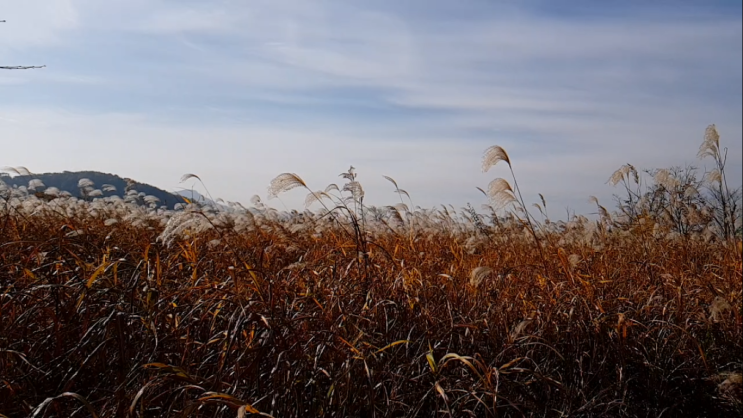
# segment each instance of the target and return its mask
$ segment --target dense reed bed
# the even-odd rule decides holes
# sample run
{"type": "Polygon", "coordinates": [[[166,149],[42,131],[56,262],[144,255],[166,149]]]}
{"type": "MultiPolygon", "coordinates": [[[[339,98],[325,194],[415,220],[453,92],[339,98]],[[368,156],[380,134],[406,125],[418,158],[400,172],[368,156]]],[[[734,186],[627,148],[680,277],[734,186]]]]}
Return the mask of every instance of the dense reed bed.
{"type": "MultiPolygon", "coordinates": [[[[262,414],[276,417],[549,416],[729,416],[741,413],[741,372],[743,368],[741,241],[700,232],[674,233],[646,214],[633,224],[575,217],[568,222],[538,223],[517,210],[504,217],[478,215],[472,210],[410,210],[405,204],[381,209],[366,208],[353,170],[348,170],[346,185],[308,194],[308,203],[326,199],[324,211],[279,213],[254,200],[255,208],[226,210],[191,202],[175,212],[140,204],[134,191],[129,199],[56,197],[49,199],[26,190],[8,190],[0,215],[0,417],[69,417],[230,417],[262,414]]],[[[271,185],[274,193],[305,185],[299,176],[286,174],[271,185]]],[[[489,191],[502,201],[505,193],[518,203],[518,189],[497,181],[489,191]]],[[[502,149],[489,151],[490,163],[510,160],[502,149]]]]}

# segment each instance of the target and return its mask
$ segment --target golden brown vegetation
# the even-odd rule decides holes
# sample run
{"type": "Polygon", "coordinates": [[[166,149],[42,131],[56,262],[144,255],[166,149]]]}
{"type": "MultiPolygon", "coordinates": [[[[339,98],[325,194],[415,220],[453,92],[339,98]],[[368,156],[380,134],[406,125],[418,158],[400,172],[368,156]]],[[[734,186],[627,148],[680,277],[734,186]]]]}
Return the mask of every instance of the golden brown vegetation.
{"type": "MultiPolygon", "coordinates": [[[[177,212],[136,204],[136,192],[122,199],[41,198],[26,190],[7,190],[0,211],[0,416],[213,417],[268,415],[277,417],[534,416],[727,416],[741,411],[742,331],[741,241],[692,228],[685,235],[638,205],[633,219],[615,219],[605,210],[598,223],[579,216],[567,222],[537,223],[523,206],[519,190],[501,179],[491,184],[493,198],[520,206],[507,216],[487,219],[473,210],[410,210],[401,198],[409,195],[390,178],[402,200],[396,207],[372,208],[363,205],[363,191],[352,168],[342,175],[348,183],[313,193],[296,174],[283,174],[271,185],[273,195],[297,186],[309,190],[308,203],[323,203],[324,211],[281,214],[254,200],[255,208],[224,210],[191,202],[177,212]]],[[[485,160],[511,162],[502,148],[491,148],[485,160]]]]}

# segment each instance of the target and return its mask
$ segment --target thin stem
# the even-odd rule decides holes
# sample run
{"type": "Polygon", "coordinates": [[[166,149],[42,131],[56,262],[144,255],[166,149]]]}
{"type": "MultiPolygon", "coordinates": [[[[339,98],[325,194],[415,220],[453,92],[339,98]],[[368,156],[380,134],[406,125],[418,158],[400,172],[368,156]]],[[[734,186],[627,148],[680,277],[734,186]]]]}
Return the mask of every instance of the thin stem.
{"type": "Polygon", "coordinates": [[[514,186],[515,188],[522,206],[526,214],[526,219],[531,232],[535,240],[538,251],[539,251],[543,266],[546,273],[547,269],[546,261],[541,245],[541,243],[537,235],[532,222],[531,223],[530,215],[527,209],[515,176],[515,174],[510,164],[509,163],[509,168],[511,172],[514,182],[514,186]]]}

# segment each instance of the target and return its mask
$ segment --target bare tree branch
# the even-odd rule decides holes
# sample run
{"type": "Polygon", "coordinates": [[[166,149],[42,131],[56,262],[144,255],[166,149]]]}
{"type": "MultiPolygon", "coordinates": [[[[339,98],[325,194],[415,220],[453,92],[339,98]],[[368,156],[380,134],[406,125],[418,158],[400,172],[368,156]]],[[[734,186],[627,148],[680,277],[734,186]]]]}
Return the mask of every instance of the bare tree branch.
{"type": "Polygon", "coordinates": [[[34,69],[45,68],[46,66],[44,65],[42,66],[0,66],[0,69],[11,70],[17,70],[34,69]]]}
{"type": "MultiPolygon", "coordinates": [[[[44,65],[40,66],[0,66],[0,69],[7,70],[20,70],[33,69],[37,69],[47,67],[44,65]]],[[[6,21],[4,20],[0,20],[0,23],[5,23],[6,21]]]]}

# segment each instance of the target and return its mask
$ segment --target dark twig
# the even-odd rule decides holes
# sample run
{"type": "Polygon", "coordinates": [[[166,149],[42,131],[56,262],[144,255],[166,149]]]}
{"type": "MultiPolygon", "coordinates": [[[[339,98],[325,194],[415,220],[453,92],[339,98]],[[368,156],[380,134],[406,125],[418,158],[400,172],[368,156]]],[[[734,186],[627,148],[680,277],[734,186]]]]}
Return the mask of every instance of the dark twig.
{"type": "MultiPolygon", "coordinates": [[[[33,69],[37,69],[47,67],[44,65],[40,66],[0,66],[0,69],[11,70],[20,70],[33,69]]],[[[7,21],[3,20],[0,20],[0,23],[4,23],[7,21]]]]}

